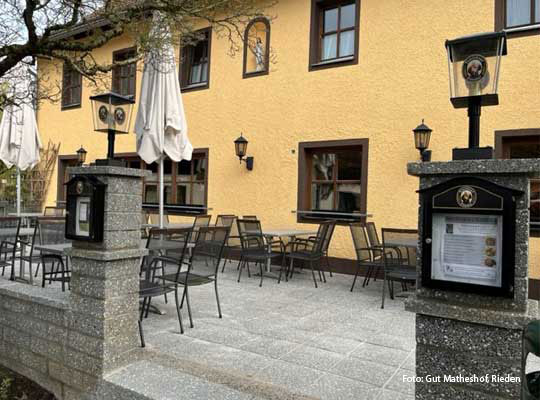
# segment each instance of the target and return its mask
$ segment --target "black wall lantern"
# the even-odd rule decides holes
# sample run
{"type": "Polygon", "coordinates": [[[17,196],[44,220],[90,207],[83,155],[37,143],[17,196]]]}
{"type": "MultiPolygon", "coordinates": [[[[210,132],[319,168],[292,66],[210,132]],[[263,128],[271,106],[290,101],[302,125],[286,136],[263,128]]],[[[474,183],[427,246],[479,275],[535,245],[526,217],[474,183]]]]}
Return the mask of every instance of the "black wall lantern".
{"type": "Polygon", "coordinates": [[[431,151],[427,150],[429,146],[430,138],[432,131],[428,126],[424,124],[424,120],[422,118],[422,123],[413,129],[415,144],[416,149],[420,152],[420,154],[422,161],[431,161],[431,151]]]}
{"type": "Polygon", "coordinates": [[[96,165],[125,166],[123,161],[114,159],[114,145],[116,133],[128,133],[130,124],[134,101],[130,98],[111,92],[90,97],[93,109],[93,114],[94,130],[100,132],[107,132],[108,136],[108,146],[107,159],[101,160],[96,160],[96,165]]]}
{"type": "Polygon", "coordinates": [[[246,166],[248,170],[252,170],[253,168],[254,161],[254,157],[246,157],[247,150],[248,142],[242,135],[234,141],[235,145],[235,151],[241,163],[242,161],[246,161],[246,166]],[[245,160],[244,159],[246,156],[245,160]]]}
{"type": "Polygon", "coordinates": [[[81,148],[76,152],[77,154],[78,165],[81,166],[83,165],[86,160],[87,151],[81,146],[81,148]]]}
{"type": "Polygon", "coordinates": [[[465,149],[453,149],[453,160],[476,159],[486,159],[493,158],[493,149],[489,147],[479,147],[479,140],[481,107],[498,105],[498,84],[501,62],[501,57],[507,54],[506,32],[493,32],[471,35],[446,41],[445,45],[447,50],[448,58],[451,102],[455,108],[467,108],[469,119],[469,147],[465,149]]]}

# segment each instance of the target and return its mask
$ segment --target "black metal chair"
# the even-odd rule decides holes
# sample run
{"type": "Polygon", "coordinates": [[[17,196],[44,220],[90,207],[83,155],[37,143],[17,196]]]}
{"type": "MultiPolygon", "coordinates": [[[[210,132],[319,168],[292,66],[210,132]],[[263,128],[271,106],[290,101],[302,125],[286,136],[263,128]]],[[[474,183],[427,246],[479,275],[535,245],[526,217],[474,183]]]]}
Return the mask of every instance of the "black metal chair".
{"type": "Polygon", "coordinates": [[[384,268],[384,261],[382,255],[383,247],[371,247],[368,241],[368,237],[365,226],[361,223],[351,223],[350,228],[357,259],[357,266],[353,282],[350,291],[353,291],[358,276],[361,270],[365,268],[365,276],[363,286],[366,286],[366,281],[374,269],[379,268],[384,268]]]}
{"type": "Polygon", "coordinates": [[[45,207],[44,212],[44,216],[57,216],[55,217],[61,216],[59,217],[64,216],[64,213],[65,209],[60,208],[56,207],[52,207],[48,206],[50,207],[45,207]]]}
{"type": "MultiPolygon", "coordinates": [[[[321,283],[322,281],[326,282],[324,271],[321,271],[320,266],[321,260],[324,256],[324,251],[325,245],[329,245],[332,237],[335,225],[335,221],[327,221],[320,223],[317,235],[313,238],[304,239],[298,238],[288,244],[291,248],[290,252],[286,254],[286,258],[289,258],[290,263],[287,267],[286,275],[286,279],[294,274],[294,261],[297,260],[301,261],[305,264],[308,263],[311,270],[316,289],[318,287],[314,269],[314,264],[316,265],[321,283]]],[[[281,281],[282,273],[285,268],[283,264],[278,279],[278,283],[281,281]]]]}
{"type": "MultiPolygon", "coordinates": [[[[42,270],[42,287],[45,287],[46,280],[50,284],[54,281],[61,282],[62,287],[62,291],[65,291],[65,285],[70,283],[71,273],[69,263],[69,259],[60,255],[40,252],[41,259],[36,270],[36,277],[41,264],[42,270]]],[[[69,243],[65,236],[65,217],[44,217],[37,220],[37,225],[39,233],[39,245],[51,245],[69,243]]]]}
{"type": "Polygon", "coordinates": [[[260,267],[260,282],[259,286],[262,287],[266,265],[274,259],[283,257],[285,250],[281,241],[269,241],[263,235],[260,221],[248,219],[238,219],[237,223],[242,249],[239,266],[238,283],[240,281],[243,268],[247,266],[249,278],[251,276],[248,263],[253,262],[260,267]],[[279,246],[279,251],[274,251],[275,245],[279,246]]]}
{"type": "Polygon", "coordinates": [[[178,297],[178,284],[165,280],[165,265],[170,266],[176,266],[178,275],[183,265],[183,259],[187,253],[187,247],[188,241],[191,236],[192,228],[180,229],[161,229],[155,228],[150,231],[149,240],[147,246],[150,249],[159,250],[159,246],[152,247],[152,241],[156,241],[161,240],[169,242],[174,241],[178,242],[179,252],[175,253],[175,257],[160,255],[154,256],[150,255],[146,257],[142,264],[139,291],[139,299],[142,299],[142,305],[140,309],[139,326],[139,331],[141,342],[141,346],[145,348],[145,343],[142,322],[148,315],[153,297],[164,296],[168,293],[174,292],[177,312],[180,327],[180,331],[183,335],[184,331],[178,297]]]}
{"type": "Polygon", "coordinates": [[[21,223],[21,219],[18,217],[0,217],[0,266],[2,269],[2,276],[4,276],[6,267],[10,267],[13,272],[17,251],[18,251],[17,243],[19,238],[19,234],[21,223]]]}
{"type": "Polygon", "coordinates": [[[236,225],[237,216],[232,214],[228,214],[224,215],[218,215],[216,219],[215,226],[224,226],[229,228],[229,235],[224,249],[224,253],[222,257],[223,263],[222,271],[223,273],[227,262],[228,258],[230,263],[231,261],[229,258],[233,251],[241,248],[240,240],[236,225]]]}
{"type": "MultiPolygon", "coordinates": [[[[198,231],[196,244],[192,249],[187,271],[181,272],[181,265],[175,273],[168,274],[160,278],[166,282],[174,284],[175,286],[182,285],[184,288],[182,299],[179,307],[182,308],[184,301],[186,301],[190,323],[190,327],[194,327],[189,294],[189,287],[195,286],[199,286],[213,283],[214,285],[219,318],[222,318],[221,308],[219,298],[217,277],[224,246],[227,240],[229,232],[229,228],[225,227],[212,227],[200,227],[198,231]]],[[[157,260],[161,260],[168,262],[165,258],[158,257],[157,260]]]]}
{"type": "Polygon", "coordinates": [[[386,285],[388,285],[389,293],[392,300],[394,299],[394,281],[400,282],[404,291],[407,291],[407,283],[415,283],[417,278],[416,265],[416,247],[407,246],[407,242],[416,243],[418,239],[418,230],[404,229],[382,228],[383,248],[384,272],[382,303],[381,308],[384,308],[386,285]]]}

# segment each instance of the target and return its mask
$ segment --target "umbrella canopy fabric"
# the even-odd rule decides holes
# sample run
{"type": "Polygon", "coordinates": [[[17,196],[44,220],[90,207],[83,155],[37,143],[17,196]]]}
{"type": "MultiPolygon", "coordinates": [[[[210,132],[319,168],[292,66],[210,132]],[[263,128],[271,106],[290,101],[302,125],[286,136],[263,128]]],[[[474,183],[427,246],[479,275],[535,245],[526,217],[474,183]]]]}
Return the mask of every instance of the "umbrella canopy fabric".
{"type": "Polygon", "coordinates": [[[135,132],[137,136],[137,152],[146,163],[151,163],[157,161],[166,153],[173,161],[191,160],[193,148],[187,136],[187,126],[174,57],[174,51],[171,45],[166,45],[164,49],[154,52],[150,52],[146,57],[140,92],[138,111],[135,126],[135,132]]]}
{"type": "Polygon", "coordinates": [[[5,108],[0,125],[0,158],[8,168],[14,165],[20,170],[24,170],[34,167],[40,160],[40,148],[42,147],[35,116],[34,110],[30,104],[23,103],[19,105],[9,105],[5,108]]]}

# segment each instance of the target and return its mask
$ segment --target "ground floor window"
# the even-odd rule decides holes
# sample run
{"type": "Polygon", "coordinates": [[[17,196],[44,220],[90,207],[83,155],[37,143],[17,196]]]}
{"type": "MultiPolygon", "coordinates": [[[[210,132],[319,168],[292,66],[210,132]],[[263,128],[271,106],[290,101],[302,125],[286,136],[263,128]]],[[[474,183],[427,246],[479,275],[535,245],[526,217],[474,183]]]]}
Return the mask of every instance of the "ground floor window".
{"type": "Polygon", "coordinates": [[[304,222],[328,218],[347,221],[356,220],[362,220],[361,214],[366,214],[366,203],[368,147],[368,139],[353,139],[349,140],[307,142],[299,143],[299,173],[298,196],[298,220],[304,222]]]}
{"type": "MultiPolygon", "coordinates": [[[[511,159],[514,158],[540,158],[540,128],[537,129],[507,130],[495,132],[496,152],[497,158],[511,159]]],[[[530,187],[530,214],[531,232],[534,232],[540,236],[540,180],[532,179],[530,187]]]]}
{"type": "MultiPolygon", "coordinates": [[[[199,208],[203,212],[207,204],[208,170],[208,149],[195,149],[191,161],[174,162],[169,159],[164,160],[164,195],[165,205],[194,207],[199,208]]],[[[116,155],[116,158],[124,160],[127,167],[147,170],[151,172],[150,176],[143,179],[143,203],[147,205],[155,205],[159,203],[159,163],[146,164],[136,153],[124,153],[116,155]]],[[[59,201],[65,201],[65,188],[64,184],[70,178],[67,174],[67,167],[77,165],[77,156],[59,156],[58,183],[58,193],[57,197],[59,201]]],[[[174,211],[182,212],[180,208],[174,211]]]]}

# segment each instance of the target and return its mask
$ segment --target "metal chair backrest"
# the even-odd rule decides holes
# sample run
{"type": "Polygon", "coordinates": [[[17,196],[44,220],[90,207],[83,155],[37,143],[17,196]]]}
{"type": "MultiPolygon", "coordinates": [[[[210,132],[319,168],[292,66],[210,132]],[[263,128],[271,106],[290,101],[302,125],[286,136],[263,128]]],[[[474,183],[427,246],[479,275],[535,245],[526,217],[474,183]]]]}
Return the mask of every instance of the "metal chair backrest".
{"type": "Polygon", "coordinates": [[[39,243],[43,245],[68,243],[70,241],[65,238],[65,227],[66,221],[65,217],[41,217],[37,219],[37,227],[39,230],[39,243]]]}
{"type": "Polygon", "coordinates": [[[325,237],[323,239],[323,247],[322,249],[324,253],[327,253],[333,234],[336,225],[334,221],[330,221],[328,227],[325,237]]]}
{"type": "Polygon", "coordinates": [[[311,252],[316,255],[324,255],[324,250],[325,242],[331,240],[331,236],[332,235],[328,236],[329,231],[332,227],[333,232],[333,225],[335,225],[335,222],[325,221],[327,222],[320,222],[318,230],[316,237],[314,239],[314,243],[311,248],[311,252]]]}
{"type": "Polygon", "coordinates": [[[402,265],[411,267],[416,266],[416,247],[418,239],[418,231],[413,229],[382,228],[383,247],[386,249],[397,251],[402,265]],[[412,243],[415,246],[411,246],[412,243]]]}
{"type": "MultiPolygon", "coordinates": [[[[193,228],[182,228],[166,229],[152,228],[149,233],[146,248],[152,248],[153,243],[161,241],[174,242],[178,242],[178,248],[173,250],[167,249],[174,252],[174,257],[178,263],[178,274],[182,267],[184,259],[189,252],[188,249],[188,242],[193,228]]],[[[141,272],[146,271],[146,279],[151,274],[153,275],[156,269],[162,269],[160,263],[151,262],[156,254],[150,254],[145,257],[141,266],[141,272]]]]}
{"type": "Polygon", "coordinates": [[[245,219],[237,219],[237,226],[240,239],[241,245],[244,250],[249,249],[264,248],[264,243],[261,224],[259,220],[245,219]]]}
{"type": "MultiPolygon", "coordinates": [[[[153,225],[159,225],[160,222],[159,213],[150,213],[149,215],[150,223],[153,225]]],[[[164,214],[163,217],[163,223],[165,224],[169,224],[169,218],[168,214],[164,214]]]]}
{"type": "Polygon", "coordinates": [[[207,227],[210,225],[211,219],[211,215],[197,215],[194,220],[193,228],[207,227]]]}
{"type": "Polygon", "coordinates": [[[48,206],[50,207],[45,207],[44,212],[44,216],[63,216],[64,214],[64,209],[55,207],[48,206]]]}
{"type": "Polygon", "coordinates": [[[368,236],[370,247],[374,247],[381,246],[381,244],[377,231],[376,227],[374,222],[367,222],[366,225],[367,236],[368,236]]]}
{"type": "Polygon", "coordinates": [[[221,227],[211,226],[209,227],[200,227],[198,232],[197,239],[191,250],[191,257],[188,269],[188,275],[187,279],[189,283],[189,274],[196,270],[196,275],[213,276],[217,275],[223,252],[223,249],[228,237],[230,228],[226,227],[221,227]]]}
{"type": "Polygon", "coordinates": [[[0,217],[0,243],[6,241],[12,243],[16,243],[19,236],[21,221],[21,217],[10,216],[5,217],[0,217]]]}
{"type": "Polygon", "coordinates": [[[215,226],[217,226],[232,227],[237,217],[234,215],[227,214],[229,215],[218,215],[216,219],[215,226]]]}
{"type": "Polygon", "coordinates": [[[350,226],[353,242],[357,257],[357,261],[370,261],[372,258],[372,253],[369,249],[370,245],[368,242],[368,237],[366,233],[366,227],[361,223],[351,223],[350,226]]]}

